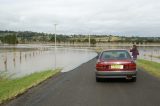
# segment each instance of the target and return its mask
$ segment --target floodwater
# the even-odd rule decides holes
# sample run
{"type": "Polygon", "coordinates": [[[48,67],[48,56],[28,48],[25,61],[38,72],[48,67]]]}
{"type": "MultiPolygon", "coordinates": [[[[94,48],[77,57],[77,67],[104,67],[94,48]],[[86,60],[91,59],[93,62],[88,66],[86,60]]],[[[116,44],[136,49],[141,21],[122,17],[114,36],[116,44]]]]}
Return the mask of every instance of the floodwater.
{"type": "Polygon", "coordinates": [[[154,47],[139,47],[139,50],[140,54],[139,58],[147,60],[156,62],[160,63],[160,46],[156,47],[158,46],[154,47]]]}
{"type": "MultiPolygon", "coordinates": [[[[139,54],[138,58],[141,59],[157,62],[160,63],[160,46],[139,46],[138,48],[140,56],[139,54]]],[[[104,48],[105,50],[110,49],[127,49],[129,51],[131,47],[129,46],[109,46],[104,48]]]]}
{"type": "MultiPolygon", "coordinates": [[[[0,75],[2,71],[3,72],[7,73],[13,77],[19,77],[23,76],[36,72],[53,69],[57,68],[61,68],[63,69],[62,72],[66,72],[71,70],[88,61],[96,56],[98,54],[93,51],[86,48],[87,49],[81,48],[82,49],[70,48],[64,48],[62,47],[54,48],[54,46],[50,45],[49,46],[45,45],[29,45],[5,46],[1,45],[3,46],[0,46],[0,75]]],[[[160,58],[156,58],[153,56],[160,56],[160,45],[159,47],[155,46],[157,47],[138,47],[140,54],[138,57],[138,58],[152,61],[159,62],[160,64],[160,58]]],[[[106,47],[103,49],[126,49],[128,50],[132,47],[126,46],[121,46],[123,47],[117,46],[118,47],[113,47],[109,46],[111,47],[106,47]]]]}
{"type": "Polygon", "coordinates": [[[4,47],[8,49],[1,49],[0,54],[0,71],[2,72],[6,72],[13,77],[19,77],[23,76],[36,72],[52,69],[58,68],[62,68],[63,69],[62,72],[66,72],[71,70],[95,57],[98,54],[93,51],[88,49],[82,49],[64,48],[56,48],[49,46],[51,47],[39,47],[35,48],[30,47],[28,48],[16,46],[16,50],[11,47],[4,47]]]}

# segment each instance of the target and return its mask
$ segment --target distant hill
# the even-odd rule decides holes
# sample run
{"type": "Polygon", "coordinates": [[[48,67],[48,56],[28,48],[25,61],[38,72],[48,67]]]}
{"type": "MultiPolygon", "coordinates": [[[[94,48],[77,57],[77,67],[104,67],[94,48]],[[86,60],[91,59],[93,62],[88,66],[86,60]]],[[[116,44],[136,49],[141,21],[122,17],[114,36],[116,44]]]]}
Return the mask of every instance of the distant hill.
{"type": "MultiPolygon", "coordinates": [[[[9,43],[13,44],[18,43],[41,43],[54,42],[54,34],[42,33],[33,32],[29,31],[17,31],[19,32],[13,31],[0,31],[0,42],[3,43],[9,43]]],[[[90,35],[91,42],[95,44],[96,43],[102,43],[113,42],[130,43],[142,44],[145,43],[160,43],[160,37],[139,37],[135,36],[129,37],[124,36],[110,35],[90,35]]],[[[88,42],[89,40],[89,36],[87,35],[68,35],[58,34],[57,37],[57,42],[60,43],[67,43],[65,42],[74,43],[81,43],[88,42]]]]}

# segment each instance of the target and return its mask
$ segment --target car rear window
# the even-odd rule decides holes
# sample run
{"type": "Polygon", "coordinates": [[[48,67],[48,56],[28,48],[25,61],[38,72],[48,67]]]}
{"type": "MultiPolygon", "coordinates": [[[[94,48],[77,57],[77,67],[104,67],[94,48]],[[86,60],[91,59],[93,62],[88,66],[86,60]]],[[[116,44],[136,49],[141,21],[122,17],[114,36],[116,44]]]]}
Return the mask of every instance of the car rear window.
{"type": "Polygon", "coordinates": [[[129,53],[125,50],[113,50],[109,51],[104,51],[101,56],[101,59],[104,60],[120,60],[131,59],[131,57],[129,53]]]}

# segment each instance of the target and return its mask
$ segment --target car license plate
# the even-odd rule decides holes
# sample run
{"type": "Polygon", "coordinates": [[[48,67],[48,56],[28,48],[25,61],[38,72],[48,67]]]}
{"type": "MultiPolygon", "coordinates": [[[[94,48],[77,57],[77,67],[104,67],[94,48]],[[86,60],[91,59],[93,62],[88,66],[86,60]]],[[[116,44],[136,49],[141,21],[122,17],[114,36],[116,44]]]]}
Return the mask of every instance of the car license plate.
{"type": "Polygon", "coordinates": [[[116,64],[112,64],[114,65],[111,65],[111,69],[123,69],[123,65],[116,64]]]}

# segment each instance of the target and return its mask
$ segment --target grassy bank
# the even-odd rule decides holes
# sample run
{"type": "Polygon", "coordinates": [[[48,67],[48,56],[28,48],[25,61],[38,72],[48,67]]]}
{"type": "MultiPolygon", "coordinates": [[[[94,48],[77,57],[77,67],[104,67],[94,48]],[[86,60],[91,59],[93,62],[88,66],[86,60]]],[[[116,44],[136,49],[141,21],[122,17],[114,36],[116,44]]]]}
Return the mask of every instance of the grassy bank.
{"type": "Polygon", "coordinates": [[[138,66],[141,68],[142,68],[152,75],[156,76],[156,77],[160,78],[160,69],[159,71],[160,67],[160,63],[150,61],[139,59],[137,62],[138,66]]]}
{"type": "Polygon", "coordinates": [[[34,73],[30,75],[20,78],[12,79],[1,79],[0,82],[0,104],[5,101],[12,98],[16,97],[18,95],[23,93],[28,89],[34,86],[39,84],[41,82],[54,75],[59,72],[60,72],[60,69],[55,69],[57,70],[51,70],[40,72],[34,73]]]}

